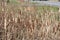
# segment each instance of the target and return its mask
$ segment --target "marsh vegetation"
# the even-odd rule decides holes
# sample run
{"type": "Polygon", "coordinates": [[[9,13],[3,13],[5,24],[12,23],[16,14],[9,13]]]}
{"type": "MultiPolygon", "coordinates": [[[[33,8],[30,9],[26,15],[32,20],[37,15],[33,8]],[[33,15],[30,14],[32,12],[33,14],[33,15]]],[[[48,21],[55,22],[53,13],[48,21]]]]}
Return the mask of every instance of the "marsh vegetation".
{"type": "MultiPolygon", "coordinates": [[[[0,4],[0,40],[60,40],[60,12],[58,12],[58,8],[57,7],[45,6],[34,6],[36,5],[30,6],[21,6],[21,3],[20,5],[16,4],[17,5],[13,4],[7,4],[6,7],[3,7],[4,10],[2,10],[2,6],[0,4]]],[[[29,5],[30,5],[30,4],[29,3],[29,5]]]]}

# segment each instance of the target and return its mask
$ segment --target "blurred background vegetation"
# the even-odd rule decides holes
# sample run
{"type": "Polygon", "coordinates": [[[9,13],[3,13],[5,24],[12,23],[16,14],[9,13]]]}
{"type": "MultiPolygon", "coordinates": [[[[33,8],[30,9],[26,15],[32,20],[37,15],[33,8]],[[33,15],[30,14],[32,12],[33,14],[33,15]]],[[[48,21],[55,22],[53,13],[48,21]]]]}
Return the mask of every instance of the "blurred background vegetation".
{"type": "Polygon", "coordinates": [[[18,3],[17,0],[10,0],[10,2],[7,2],[6,6],[4,7],[3,8],[0,4],[0,40],[60,40],[60,15],[59,8],[54,6],[37,6],[35,5],[36,3],[31,3],[27,2],[26,4],[26,2],[22,2],[18,3]],[[30,4],[34,4],[32,5],[30,4]],[[3,9],[5,10],[2,10],[3,9]]]}

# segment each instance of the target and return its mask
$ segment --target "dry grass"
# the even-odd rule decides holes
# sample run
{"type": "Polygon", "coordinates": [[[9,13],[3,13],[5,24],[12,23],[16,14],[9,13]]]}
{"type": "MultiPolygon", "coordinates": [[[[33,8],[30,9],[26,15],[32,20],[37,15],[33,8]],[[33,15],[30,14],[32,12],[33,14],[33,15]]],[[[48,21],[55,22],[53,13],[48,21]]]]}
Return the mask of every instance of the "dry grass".
{"type": "MultiPolygon", "coordinates": [[[[30,7],[30,6],[25,7],[27,6],[21,6],[11,5],[7,5],[5,9],[5,11],[0,11],[0,40],[60,40],[60,13],[58,11],[54,12],[53,10],[49,9],[49,10],[46,8],[42,8],[42,10],[38,10],[40,9],[34,6],[30,7]]],[[[50,8],[50,7],[49,6],[49,8],[50,8]]]]}

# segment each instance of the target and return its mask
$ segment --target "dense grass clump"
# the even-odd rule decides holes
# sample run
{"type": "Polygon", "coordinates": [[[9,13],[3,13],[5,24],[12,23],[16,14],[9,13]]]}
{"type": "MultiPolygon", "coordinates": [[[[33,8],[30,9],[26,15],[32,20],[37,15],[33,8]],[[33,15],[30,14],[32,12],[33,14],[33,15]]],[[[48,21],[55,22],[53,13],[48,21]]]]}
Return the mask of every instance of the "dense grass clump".
{"type": "Polygon", "coordinates": [[[2,11],[0,7],[0,31],[1,37],[0,35],[1,40],[6,40],[4,39],[9,40],[60,40],[59,36],[60,38],[60,13],[58,12],[58,8],[57,7],[45,6],[34,6],[36,5],[32,6],[27,6],[29,5],[25,6],[18,5],[12,4],[7,5],[9,4],[7,4],[6,8],[5,6],[5,11],[2,11]],[[2,31],[1,32],[1,30],[2,30],[2,31]]]}

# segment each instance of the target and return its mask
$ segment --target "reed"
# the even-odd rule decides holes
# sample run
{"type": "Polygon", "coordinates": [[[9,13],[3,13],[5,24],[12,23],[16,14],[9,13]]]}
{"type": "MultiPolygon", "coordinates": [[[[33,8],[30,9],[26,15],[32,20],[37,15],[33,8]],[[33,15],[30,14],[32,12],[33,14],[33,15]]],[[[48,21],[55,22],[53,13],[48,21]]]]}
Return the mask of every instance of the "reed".
{"type": "MultiPolygon", "coordinates": [[[[39,6],[39,7],[37,6],[35,7],[35,6],[33,6],[31,7],[31,6],[27,6],[27,7],[26,6],[19,6],[19,5],[16,6],[16,5],[14,5],[12,4],[12,5],[8,5],[6,6],[5,13],[1,11],[0,11],[0,38],[1,40],[5,40],[6,39],[6,40],[60,40],[59,36],[60,37],[60,13],[58,12],[58,8],[55,9],[55,7],[49,7],[49,6],[39,6]],[[54,9],[54,10],[53,9],[54,9]],[[6,23],[5,22],[6,22],[6,23]],[[5,24],[4,24],[5,23],[5,24]],[[6,27],[6,28],[5,28],[6,27]],[[2,30],[2,31],[1,31],[2,30]]],[[[0,8],[0,10],[2,9],[0,8]]]]}

